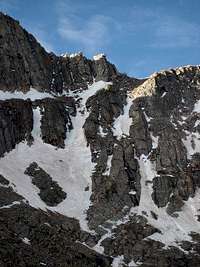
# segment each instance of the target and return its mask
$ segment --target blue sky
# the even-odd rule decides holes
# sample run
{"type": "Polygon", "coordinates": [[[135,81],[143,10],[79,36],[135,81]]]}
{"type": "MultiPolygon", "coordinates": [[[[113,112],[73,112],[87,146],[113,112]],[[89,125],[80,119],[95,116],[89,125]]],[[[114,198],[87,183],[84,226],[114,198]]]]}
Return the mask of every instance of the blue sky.
{"type": "Polygon", "coordinates": [[[145,77],[156,71],[167,68],[191,64],[200,64],[200,0],[194,0],[106,0],[101,0],[97,1],[93,0],[0,0],[0,10],[7,13],[20,21],[23,26],[29,31],[32,32],[45,48],[59,54],[66,52],[73,53],[81,50],[86,56],[91,58],[95,54],[101,52],[105,53],[110,61],[116,65],[120,71],[136,77],[145,77]]]}

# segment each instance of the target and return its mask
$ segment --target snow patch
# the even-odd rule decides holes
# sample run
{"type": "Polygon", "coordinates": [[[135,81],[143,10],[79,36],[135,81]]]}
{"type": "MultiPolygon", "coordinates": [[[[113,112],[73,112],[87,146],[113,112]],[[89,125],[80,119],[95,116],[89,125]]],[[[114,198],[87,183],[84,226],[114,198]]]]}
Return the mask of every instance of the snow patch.
{"type": "Polygon", "coordinates": [[[112,236],[112,234],[111,229],[106,228],[102,226],[100,226],[102,229],[106,231],[107,232],[103,235],[102,236],[100,240],[98,242],[92,249],[101,254],[105,253],[104,252],[104,247],[100,245],[102,244],[100,243],[104,242],[102,241],[108,238],[111,238],[112,236]]]}
{"type": "Polygon", "coordinates": [[[29,99],[33,101],[37,99],[51,98],[55,97],[51,94],[46,92],[40,92],[33,88],[30,88],[30,90],[28,92],[24,93],[20,91],[15,91],[11,93],[12,92],[4,91],[0,91],[0,100],[17,99],[21,99],[25,100],[29,99]]]}
{"type": "Polygon", "coordinates": [[[184,145],[185,146],[187,151],[187,155],[188,159],[191,159],[192,155],[196,153],[200,153],[200,134],[197,132],[191,132],[185,131],[186,135],[186,138],[182,139],[182,141],[184,145]]]}
{"type": "Polygon", "coordinates": [[[32,135],[34,139],[34,140],[41,137],[41,127],[40,129],[41,123],[41,117],[40,108],[38,107],[35,109],[33,109],[33,126],[32,135]]]}
{"type": "Polygon", "coordinates": [[[195,198],[189,198],[185,203],[183,207],[181,212],[177,212],[179,216],[177,218],[168,215],[166,211],[166,207],[160,208],[157,207],[152,199],[152,181],[154,177],[158,176],[155,169],[155,164],[150,161],[146,156],[142,155],[138,160],[140,168],[141,180],[141,194],[139,206],[131,208],[131,214],[136,214],[143,215],[143,211],[145,211],[147,215],[147,219],[149,224],[162,231],[159,233],[155,233],[147,238],[149,238],[164,243],[166,247],[171,245],[179,247],[178,243],[184,240],[191,241],[191,236],[189,235],[192,231],[196,232],[200,232],[200,224],[197,220],[197,215],[199,212],[200,204],[199,206],[200,191],[196,193],[195,198]],[[159,217],[156,221],[151,215],[151,210],[159,217]]]}
{"type": "Polygon", "coordinates": [[[167,93],[168,92],[164,92],[161,96],[162,99],[167,93]]]}
{"type": "Polygon", "coordinates": [[[124,256],[122,255],[123,256],[118,256],[114,258],[112,263],[112,267],[123,267],[124,265],[124,256]]]}
{"type": "Polygon", "coordinates": [[[60,55],[64,58],[73,58],[78,56],[82,56],[83,55],[82,52],[77,52],[79,53],[73,53],[69,54],[71,53],[66,53],[60,55]]]}
{"type": "Polygon", "coordinates": [[[8,205],[1,206],[0,209],[4,209],[7,208],[5,209],[10,208],[15,205],[19,205],[22,203],[19,201],[14,201],[14,202],[8,205]]]}
{"type": "Polygon", "coordinates": [[[93,60],[97,61],[106,56],[102,53],[101,53],[99,54],[98,54],[94,56],[93,55],[93,60]]]}
{"type": "Polygon", "coordinates": [[[82,229],[89,231],[86,218],[86,210],[90,207],[91,185],[91,177],[94,165],[91,161],[91,153],[86,141],[83,128],[83,125],[88,115],[85,106],[87,99],[101,89],[105,87],[108,83],[100,81],[88,87],[88,90],[82,91],[79,96],[82,100],[80,102],[80,107],[77,108],[77,116],[72,118],[73,129],[69,132],[66,140],[65,141],[65,149],[59,149],[49,144],[43,143],[41,136],[40,124],[41,118],[41,114],[39,108],[33,110],[34,124],[32,134],[34,138],[34,142],[31,147],[22,142],[16,146],[16,148],[9,153],[6,153],[4,157],[0,159],[0,164],[1,174],[9,179],[10,182],[15,184],[17,186],[12,189],[24,197],[28,201],[31,206],[44,210],[48,209],[70,217],[76,217],[80,222],[82,229]],[[35,162],[51,176],[53,180],[57,181],[59,185],[67,195],[66,199],[64,200],[55,207],[49,207],[41,200],[38,194],[39,192],[38,188],[32,184],[31,179],[23,173],[32,162],[35,162]],[[85,189],[89,186],[89,190],[85,189]]]}
{"type": "Polygon", "coordinates": [[[123,114],[122,114],[115,119],[113,126],[113,135],[117,137],[118,140],[120,140],[123,135],[128,136],[129,136],[129,130],[132,123],[132,119],[133,118],[129,117],[129,111],[132,104],[132,98],[128,96],[127,97],[127,103],[124,107],[123,114]]]}
{"type": "Polygon", "coordinates": [[[195,103],[193,111],[194,112],[200,113],[200,100],[199,100],[195,103]]]}
{"type": "Polygon", "coordinates": [[[109,176],[110,174],[111,166],[112,166],[111,162],[112,162],[113,155],[109,155],[111,156],[108,156],[107,162],[107,166],[105,172],[102,174],[105,175],[109,176]]]}
{"type": "Polygon", "coordinates": [[[31,245],[30,241],[27,237],[23,237],[25,238],[22,238],[22,240],[25,244],[30,245],[31,245]]]}
{"type": "Polygon", "coordinates": [[[100,124],[99,126],[99,134],[102,138],[103,137],[107,136],[107,134],[104,130],[100,124]]]}

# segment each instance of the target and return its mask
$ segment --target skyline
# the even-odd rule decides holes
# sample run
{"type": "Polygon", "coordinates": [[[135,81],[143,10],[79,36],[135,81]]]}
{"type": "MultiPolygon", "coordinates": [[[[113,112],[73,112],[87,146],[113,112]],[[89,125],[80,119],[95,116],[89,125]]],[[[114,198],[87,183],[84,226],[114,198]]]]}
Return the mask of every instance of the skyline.
{"type": "Polygon", "coordinates": [[[84,1],[58,0],[29,1],[23,0],[0,0],[0,10],[20,21],[21,25],[35,36],[38,41],[49,51],[51,51],[58,55],[68,52],[71,53],[82,51],[84,55],[90,58],[97,53],[104,53],[111,62],[116,65],[120,72],[125,72],[129,75],[140,78],[149,76],[154,72],[163,69],[171,68],[184,65],[196,65],[200,63],[199,47],[200,39],[200,19],[198,15],[200,4],[197,0],[193,0],[189,2],[185,0],[174,1],[154,0],[147,1],[143,0],[129,0],[122,2],[118,0],[103,0],[96,4],[91,0],[84,1]]]}

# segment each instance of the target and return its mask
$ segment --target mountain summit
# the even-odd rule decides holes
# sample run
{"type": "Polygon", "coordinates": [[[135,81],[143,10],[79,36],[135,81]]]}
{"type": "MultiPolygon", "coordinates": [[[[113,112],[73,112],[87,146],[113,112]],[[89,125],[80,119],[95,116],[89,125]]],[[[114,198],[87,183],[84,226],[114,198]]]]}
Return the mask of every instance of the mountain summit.
{"type": "Polygon", "coordinates": [[[119,72],[115,66],[109,62],[103,54],[97,55],[91,60],[86,58],[82,53],[57,55],[46,52],[33,36],[20,26],[19,22],[0,12],[0,245],[0,266],[23,267],[27,266],[70,267],[144,266],[167,267],[200,266],[200,66],[187,66],[155,73],[145,80],[133,78],[119,72]]]}

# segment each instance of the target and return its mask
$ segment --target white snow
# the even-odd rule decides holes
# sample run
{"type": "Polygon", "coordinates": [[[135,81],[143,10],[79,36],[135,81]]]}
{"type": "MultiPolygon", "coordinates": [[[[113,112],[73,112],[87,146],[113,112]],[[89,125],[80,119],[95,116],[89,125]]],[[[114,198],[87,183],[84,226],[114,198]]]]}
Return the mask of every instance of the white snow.
{"type": "Polygon", "coordinates": [[[150,134],[152,141],[152,148],[155,149],[158,147],[159,136],[157,136],[155,137],[151,132],[150,134]]]}
{"type": "Polygon", "coordinates": [[[107,238],[111,238],[112,236],[111,229],[103,227],[104,226],[100,226],[102,229],[106,231],[107,232],[103,235],[102,236],[100,240],[98,242],[92,249],[101,254],[105,253],[104,252],[104,248],[105,247],[101,246],[101,244],[103,241],[104,240],[107,238]]]}
{"type": "Polygon", "coordinates": [[[137,267],[139,265],[135,263],[133,259],[128,265],[130,267],[137,267]]]}
{"type": "Polygon", "coordinates": [[[1,206],[0,209],[5,209],[6,207],[6,209],[11,207],[15,205],[19,205],[22,203],[19,201],[14,201],[14,202],[8,205],[1,206]]]}
{"type": "Polygon", "coordinates": [[[199,100],[195,103],[193,111],[194,112],[200,113],[200,100],[199,100]]]}
{"type": "Polygon", "coordinates": [[[77,56],[81,56],[82,54],[82,52],[77,52],[79,53],[70,53],[72,54],[68,53],[61,54],[62,57],[66,58],[70,57],[68,58],[73,58],[77,56]]]}
{"type": "Polygon", "coordinates": [[[131,195],[136,195],[138,193],[136,191],[132,190],[128,193],[131,195]]]}
{"type": "Polygon", "coordinates": [[[147,115],[145,111],[143,111],[143,113],[147,122],[149,123],[153,118],[148,116],[147,115]]]}
{"type": "MultiPolygon", "coordinates": [[[[181,211],[176,213],[180,216],[176,217],[170,216],[166,211],[166,207],[158,208],[155,204],[152,198],[152,181],[154,177],[159,176],[156,171],[155,163],[150,161],[147,156],[142,155],[138,160],[140,168],[141,182],[141,193],[139,206],[131,208],[130,214],[134,214],[143,215],[143,211],[147,214],[146,218],[147,218],[149,224],[161,230],[162,233],[156,233],[148,237],[148,238],[156,240],[164,243],[166,247],[171,245],[178,246],[178,242],[185,240],[191,240],[190,232],[200,232],[200,224],[197,220],[197,215],[199,215],[200,203],[200,189],[196,194],[194,198],[189,198],[185,203],[181,211]],[[156,221],[151,215],[151,210],[159,217],[156,221]]],[[[153,143],[153,147],[156,148],[158,144],[158,137],[154,137],[151,132],[151,136],[153,143]]]]}
{"type": "Polygon", "coordinates": [[[133,118],[129,117],[129,111],[132,104],[132,98],[129,96],[127,96],[127,103],[124,107],[123,114],[122,114],[115,119],[113,126],[113,135],[117,137],[118,141],[123,135],[128,136],[129,136],[129,130],[132,123],[132,119],[133,118]]]}
{"type": "Polygon", "coordinates": [[[25,244],[30,245],[31,245],[30,241],[27,237],[23,237],[25,238],[22,238],[22,240],[25,244]]]}
{"type": "Polygon", "coordinates": [[[161,96],[162,99],[167,93],[168,92],[164,92],[161,96]]]}
{"type": "Polygon", "coordinates": [[[108,156],[107,162],[107,166],[105,172],[102,174],[105,175],[109,176],[110,175],[111,165],[112,160],[113,156],[114,155],[109,155],[111,156],[108,156]]]}
{"type": "Polygon", "coordinates": [[[17,99],[25,99],[23,100],[29,99],[33,101],[37,99],[51,98],[55,97],[49,93],[45,92],[40,92],[33,88],[30,88],[30,90],[28,92],[24,93],[20,91],[14,91],[13,93],[6,91],[0,91],[0,100],[17,99]]]}
{"type": "Polygon", "coordinates": [[[195,123],[194,127],[196,128],[197,127],[200,125],[200,120],[197,120],[195,123]]]}
{"type": "Polygon", "coordinates": [[[101,125],[99,125],[99,134],[102,138],[103,137],[107,136],[107,134],[103,129],[101,125]]]}
{"type": "Polygon", "coordinates": [[[77,117],[72,117],[73,129],[68,134],[65,143],[65,149],[58,149],[42,141],[40,135],[40,124],[41,116],[39,108],[33,110],[34,114],[34,127],[32,133],[34,140],[33,146],[29,147],[25,142],[17,145],[15,149],[0,159],[0,164],[1,174],[4,176],[17,186],[12,188],[25,198],[31,206],[45,210],[48,209],[65,215],[70,217],[74,217],[78,219],[82,228],[89,231],[86,218],[86,211],[89,207],[90,203],[91,189],[91,177],[94,165],[91,161],[91,156],[90,149],[87,145],[82,127],[88,115],[85,106],[86,101],[90,96],[95,94],[99,90],[105,87],[107,83],[100,81],[88,87],[88,90],[83,91],[80,95],[82,99],[80,103],[80,108],[77,109],[77,117]],[[63,189],[67,194],[67,198],[55,207],[49,207],[38,197],[39,189],[31,183],[31,178],[24,174],[25,169],[34,161],[50,175],[63,189]],[[89,191],[85,191],[86,186],[89,186],[89,191]]]}
{"type": "Polygon", "coordinates": [[[140,168],[141,180],[141,194],[139,206],[131,208],[131,214],[136,214],[142,215],[142,211],[145,211],[148,216],[147,217],[148,223],[157,228],[161,230],[162,233],[156,233],[148,237],[148,238],[156,240],[165,243],[166,247],[171,245],[178,246],[177,243],[183,240],[191,240],[189,233],[193,231],[196,232],[200,232],[200,225],[195,215],[199,214],[200,202],[199,203],[200,195],[200,191],[196,193],[196,197],[188,199],[183,207],[181,212],[178,212],[178,217],[176,218],[168,215],[165,208],[158,208],[155,204],[152,199],[152,183],[146,183],[146,181],[152,181],[155,176],[158,176],[155,170],[155,166],[146,156],[141,156],[139,160],[138,160],[140,168]],[[158,220],[153,219],[151,215],[151,211],[158,215],[158,220]]]}
{"type": "Polygon", "coordinates": [[[114,258],[112,263],[112,267],[123,267],[124,265],[124,256],[122,255],[123,256],[118,256],[114,258]]]}
{"type": "Polygon", "coordinates": [[[103,53],[99,53],[101,54],[98,54],[94,56],[93,55],[93,59],[96,61],[99,60],[105,56],[103,53]]]}
{"type": "Polygon", "coordinates": [[[41,131],[40,127],[41,121],[41,117],[40,108],[38,107],[35,109],[33,109],[33,119],[34,123],[33,125],[32,136],[35,138],[33,139],[40,137],[41,135],[41,131]]]}
{"type": "Polygon", "coordinates": [[[191,156],[196,153],[200,153],[200,134],[197,132],[191,132],[185,131],[186,135],[186,138],[183,138],[182,141],[187,150],[187,155],[188,159],[191,159],[191,156]]]}
{"type": "Polygon", "coordinates": [[[83,53],[79,52],[77,53],[73,53],[68,56],[71,58],[75,58],[73,57],[79,56],[83,53]]]}

